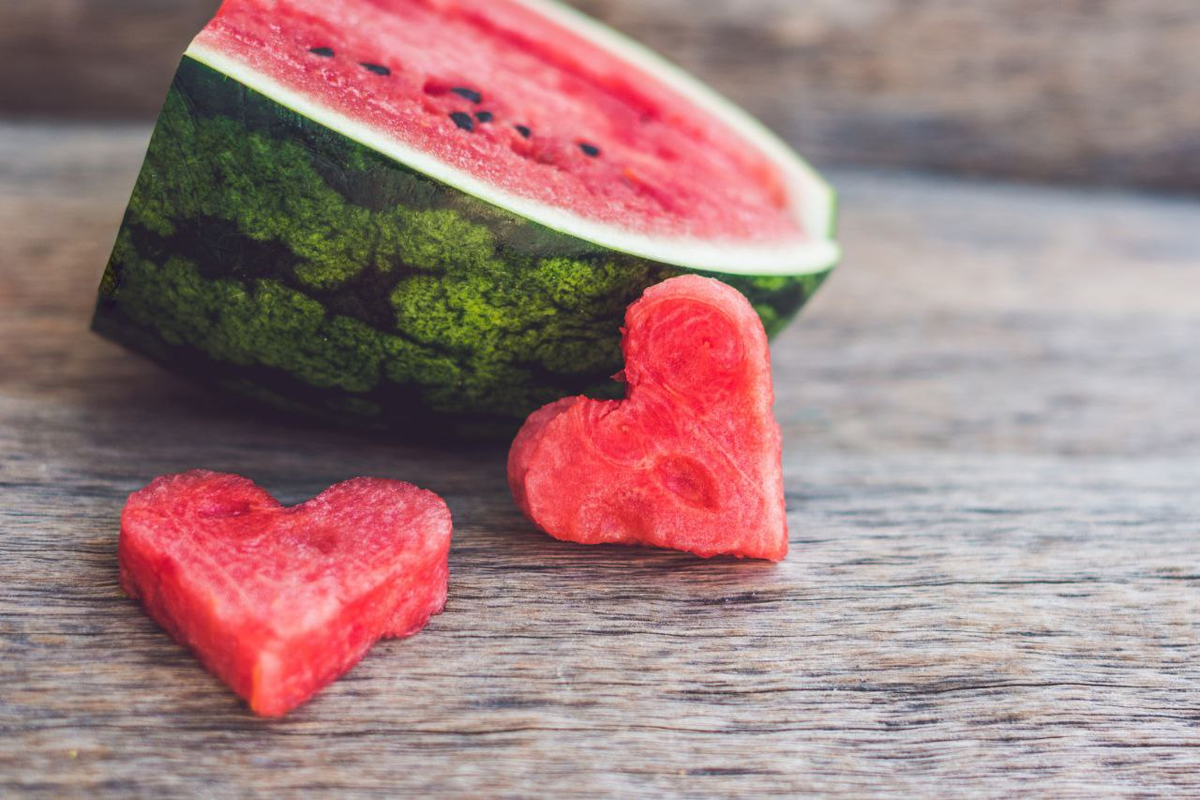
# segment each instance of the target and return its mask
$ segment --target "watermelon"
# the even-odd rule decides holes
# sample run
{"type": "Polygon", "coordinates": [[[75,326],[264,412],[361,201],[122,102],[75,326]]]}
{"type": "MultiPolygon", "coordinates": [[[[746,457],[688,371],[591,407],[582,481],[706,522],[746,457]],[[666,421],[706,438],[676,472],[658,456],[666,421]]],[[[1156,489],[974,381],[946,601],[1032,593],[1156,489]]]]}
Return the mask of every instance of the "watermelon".
{"type": "Polygon", "coordinates": [[[636,544],[678,549],[706,557],[725,555],[780,561],[787,555],[788,542],[781,460],[781,433],[771,410],[774,400],[767,335],[757,314],[741,293],[715,279],[688,274],[652,287],[628,310],[624,340],[626,399],[606,402],[578,396],[557,401],[532,414],[512,444],[508,465],[509,482],[518,506],[531,521],[555,538],[586,544],[636,544]]]}
{"type": "Polygon", "coordinates": [[[512,434],[532,410],[564,394],[612,392],[608,377],[620,366],[620,318],[644,288],[689,272],[718,277],[746,294],[771,334],[782,328],[820,285],[837,260],[833,192],[816,173],[764,128],[685,74],[607,28],[549,0],[227,0],[182,58],[102,282],[94,329],[180,373],[287,410],[374,428],[466,436],[512,434]]]}
{"type": "Polygon", "coordinates": [[[337,485],[305,504],[285,509],[272,496],[245,478],[199,470],[159,478],[130,497],[122,515],[118,552],[122,588],[142,603],[147,613],[260,714],[278,717],[302,702],[357,663],[377,639],[413,635],[445,607],[452,519],[444,502],[434,494],[397,481],[361,478],[337,485]]]}

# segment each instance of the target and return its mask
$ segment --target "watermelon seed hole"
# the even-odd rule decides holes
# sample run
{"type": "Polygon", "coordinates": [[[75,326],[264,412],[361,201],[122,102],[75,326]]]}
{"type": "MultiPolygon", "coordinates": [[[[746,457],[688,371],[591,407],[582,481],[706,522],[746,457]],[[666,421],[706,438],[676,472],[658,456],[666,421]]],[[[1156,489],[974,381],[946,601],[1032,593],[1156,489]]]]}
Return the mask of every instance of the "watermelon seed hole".
{"type": "Polygon", "coordinates": [[[310,550],[314,550],[322,555],[327,556],[337,551],[339,538],[338,534],[333,531],[321,531],[311,534],[300,542],[304,547],[310,550]]]}
{"type": "Polygon", "coordinates": [[[661,458],[654,469],[663,486],[687,505],[715,512],[719,507],[719,494],[716,482],[710,471],[696,460],[683,456],[670,456],[661,458]]]}
{"type": "Polygon", "coordinates": [[[211,518],[216,519],[237,517],[250,513],[251,505],[249,501],[215,501],[200,509],[197,515],[203,518],[211,518]]]}

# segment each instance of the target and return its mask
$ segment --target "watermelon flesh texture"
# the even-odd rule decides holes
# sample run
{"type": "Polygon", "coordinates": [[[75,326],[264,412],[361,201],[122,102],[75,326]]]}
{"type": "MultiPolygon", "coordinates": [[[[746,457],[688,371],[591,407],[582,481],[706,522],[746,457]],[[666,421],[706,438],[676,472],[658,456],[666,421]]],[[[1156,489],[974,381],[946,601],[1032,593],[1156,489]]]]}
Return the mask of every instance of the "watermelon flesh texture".
{"type": "Polygon", "coordinates": [[[342,424],[434,438],[510,438],[532,411],[563,395],[615,396],[610,376],[621,367],[620,326],[625,308],[651,285],[689,272],[715,275],[747,295],[771,335],[784,327],[820,286],[836,262],[832,192],[795,155],[741,114],[626,41],[543,0],[335,0],[229,0],[189,49],[175,77],[101,285],[94,330],[184,376],[288,412],[342,424]]]}
{"type": "Polygon", "coordinates": [[[620,402],[567,397],[533,413],[514,441],[509,458],[509,483],[517,503],[527,517],[555,538],[587,544],[638,544],[679,549],[705,557],[725,554],[778,561],[786,556],[788,545],[781,461],[781,433],[772,413],[773,395],[767,337],[755,312],[739,293],[719,281],[686,275],[653,287],[627,311],[624,343],[626,398],[620,402]]]}
{"type": "Polygon", "coordinates": [[[250,480],[232,475],[195,471],[160,478],[130,497],[122,516],[119,555],[122,588],[179,642],[191,648],[206,667],[226,683],[260,715],[278,716],[297,706],[358,662],[378,639],[413,635],[445,607],[451,522],[448,509],[438,496],[397,481],[359,478],[334,487],[301,506],[285,508],[250,480]]]}
{"type": "Polygon", "coordinates": [[[212,23],[197,39],[196,46],[271,76],[279,84],[446,163],[467,165],[474,176],[499,189],[594,220],[652,234],[761,241],[794,239],[802,235],[779,168],[724,123],[613,54],[512,0],[459,0],[434,4],[425,0],[288,0],[227,0],[212,23]]]}

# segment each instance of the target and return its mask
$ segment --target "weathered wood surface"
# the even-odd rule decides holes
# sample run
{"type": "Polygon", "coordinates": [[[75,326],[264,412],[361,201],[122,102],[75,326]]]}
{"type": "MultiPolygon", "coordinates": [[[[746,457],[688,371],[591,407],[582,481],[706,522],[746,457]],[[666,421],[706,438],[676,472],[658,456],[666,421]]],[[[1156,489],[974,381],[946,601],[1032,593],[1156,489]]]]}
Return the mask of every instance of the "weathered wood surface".
{"type": "MultiPolygon", "coordinates": [[[[704,77],[757,114],[820,163],[911,167],[1051,179],[1200,190],[1200,4],[1187,0],[854,0],[571,0],[576,5],[636,36],[704,77]]],[[[83,117],[156,114],[179,55],[214,7],[217,0],[6,0],[0,6],[0,49],[7,55],[0,79],[0,113],[83,117]]]]}
{"type": "Polygon", "coordinates": [[[416,449],[249,416],[86,333],[90,301],[145,140],[145,131],[0,129],[0,792],[273,794],[302,789],[519,796],[550,793],[715,794],[786,792],[1091,796],[1200,792],[1200,239],[1200,203],[843,174],[847,265],[775,349],[793,552],[783,565],[701,561],[671,553],[564,545],[530,530],[508,499],[500,451],[416,449]],[[457,518],[450,606],[417,638],[380,645],[343,680],[281,722],[258,720],[118,592],[115,546],[122,499],[156,474],[200,465],[252,475],[287,501],[300,501],[335,481],[361,473],[410,479],[443,493],[457,518]]]}

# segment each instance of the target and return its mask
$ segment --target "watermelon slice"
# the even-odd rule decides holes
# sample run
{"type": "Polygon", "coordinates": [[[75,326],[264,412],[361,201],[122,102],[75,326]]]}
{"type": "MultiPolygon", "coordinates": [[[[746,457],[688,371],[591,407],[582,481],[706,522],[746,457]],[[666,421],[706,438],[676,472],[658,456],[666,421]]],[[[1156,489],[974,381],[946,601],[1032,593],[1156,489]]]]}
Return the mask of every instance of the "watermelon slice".
{"type": "Polygon", "coordinates": [[[781,433],[771,411],[774,399],[767,337],[758,317],[743,295],[717,280],[685,275],[651,288],[627,311],[624,341],[626,397],[624,401],[600,401],[579,397],[560,400],[532,414],[514,441],[508,461],[509,482],[517,503],[528,518],[555,538],[587,544],[638,544],[679,549],[707,557],[725,554],[778,561],[787,555],[788,543],[781,461],[781,433]]]}
{"type": "Polygon", "coordinates": [[[122,515],[119,555],[122,588],[179,642],[191,648],[207,667],[247,701],[256,714],[282,716],[353,666],[379,638],[412,636],[445,607],[452,519],[444,502],[434,494],[396,481],[360,478],[335,486],[302,505],[287,509],[246,478],[204,471],[161,477],[130,497],[122,515]]]}
{"type": "Polygon", "coordinates": [[[719,277],[747,294],[770,333],[781,329],[813,293],[837,261],[833,192],[807,165],[765,129],[691,78],[614,32],[548,0],[228,0],[190,47],[177,73],[103,281],[95,329],[192,377],[289,409],[371,427],[463,433],[513,432],[533,409],[563,394],[603,391],[620,362],[619,325],[624,309],[650,285],[689,272],[719,277]]]}

